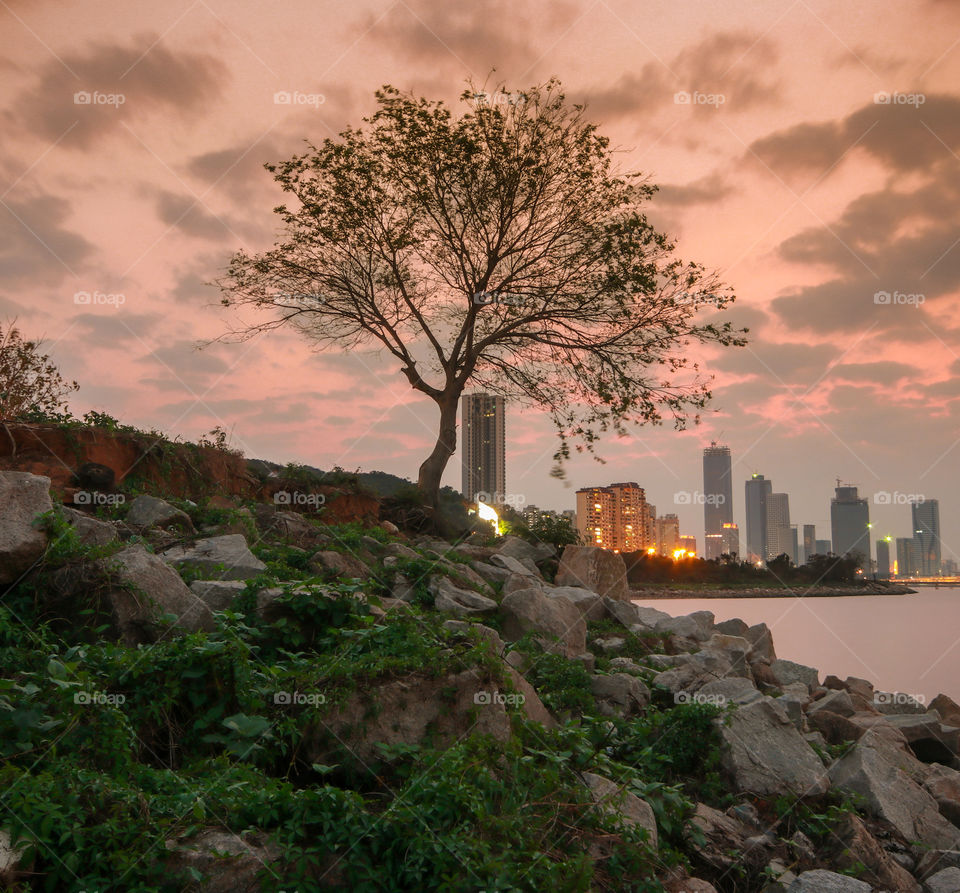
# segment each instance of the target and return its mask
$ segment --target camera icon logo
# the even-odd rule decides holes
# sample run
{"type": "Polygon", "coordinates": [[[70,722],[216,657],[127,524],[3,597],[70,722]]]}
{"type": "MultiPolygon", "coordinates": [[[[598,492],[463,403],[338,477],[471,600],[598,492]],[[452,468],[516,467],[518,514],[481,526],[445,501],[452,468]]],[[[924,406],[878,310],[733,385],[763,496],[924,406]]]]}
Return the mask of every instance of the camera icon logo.
{"type": "Polygon", "coordinates": [[[80,705],[89,705],[92,701],[90,693],[84,691],[74,692],[74,703],[80,705]]]}
{"type": "Polygon", "coordinates": [[[875,104],[891,104],[891,94],[886,91],[881,91],[874,94],[873,100],[875,104]]]}
{"type": "Polygon", "coordinates": [[[283,105],[288,105],[292,103],[292,94],[288,91],[279,91],[274,94],[273,99],[274,104],[283,105]]]}
{"type": "Polygon", "coordinates": [[[888,505],[892,503],[892,494],[887,491],[879,491],[874,496],[874,503],[880,505],[888,505]]]}
{"type": "Polygon", "coordinates": [[[77,291],[74,296],[74,303],[80,305],[87,305],[91,304],[92,298],[91,293],[84,291],[77,291]]]}
{"type": "Polygon", "coordinates": [[[892,297],[890,293],[886,291],[877,291],[874,296],[874,304],[883,305],[891,304],[892,300],[892,297]]]}
{"type": "Polygon", "coordinates": [[[278,491],[274,496],[274,503],[277,505],[290,505],[292,500],[291,494],[287,491],[278,491]]]}
{"type": "Polygon", "coordinates": [[[490,693],[485,691],[475,692],[473,700],[476,705],[488,705],[492,703],[492,698],[490,693]]]}
{"type": "Polygon", "coordinates": [[[92,104],[92,94],[88,91],[79,91],[73,94],[73,100],[75,104],[82,105],[92,104]]]}
{"type": "Polygon", "coordinates": [[[692,494],[688,491],[679,491],[674,494],[674,504],[683,505],[691,504],[693,500],[692,494]]]}
{"type": "Polygon", "coordinates": [[[674,94],[674,103],[680,105],[687,105],[691,103],[691,94],[686,91],[679,91],[674,94]]]}
{"type": "Polygon", "coordinates": [[[274,704],[281,705],[290,705],[292,702],[292,698],[291,693],[284,691],[274,693],[274,704]]]}

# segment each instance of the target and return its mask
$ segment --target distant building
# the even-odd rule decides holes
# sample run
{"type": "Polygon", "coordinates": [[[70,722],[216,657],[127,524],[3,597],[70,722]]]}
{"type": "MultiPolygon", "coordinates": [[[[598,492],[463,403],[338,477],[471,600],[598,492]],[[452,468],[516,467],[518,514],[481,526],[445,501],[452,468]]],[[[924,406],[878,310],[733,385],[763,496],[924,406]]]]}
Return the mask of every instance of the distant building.
{"type": "Polygon", "coordinates": [[[745,483],[746,525],[746,552],[751,561],[766,560],[767,554],[766,527],[767,522],[766,511],[766,505],[767,497],[772,493],[772,482],[765,479],[763,475],[755,474],[745,483]]]}
{"type": "Polygon", "coordinates": [[[677,514],[668,514],[656,520],[657,533],[656,538],[656,547],[659,555],[671,556],[675,550],[680,548],[679,520],[677,514]]]}
{"type": "Polygon", "coordinates": [[[594,545],[617,552],[630,552],[644,550],[653,543],[649,536],[650,518],[643,488],[634,482],[614,483],[607,487],[583,488],[577,491],[577,509],[578,529],[585,544],[594,545]]]}
{"type": "Polygon", "coordinates": [[[840,486],[838,482],[831,504],[832,547],[835,554],[842,557],[857,552],[862,558],[861,567],[869,567],[871,555],[869,511],[868,501],[858,496],[857,488],[853,486],[840,486]]]}
{"type": "Polygon", "coordinates": [[[506,499],[505,466],[505,403],[503,397],[479,392],[462,395],[461,406],[462,492],[467,501],[474,501],[480,493],[489,504],[500,504],[506,499]]]}
{"type": "Polygon", "coordinates": [[[739,537],[739,529],[737,524],[732,523],[724,523],[722,531],[722,553],[730,555],[739,555],[740,550],[739,537]]]}
{"type": "Polygon", "coordinates": [[[788,494],[782,493],[769,493],[766,497],[766,535],[767,553],[765,557],[768,561],[782,554],[791,555],[794,543],[793,536],[791,532],[788,494]]]}
{"type": "Polygon", "coordinates": [[[914,540],[911,536],[910,538],[896,538],[896,552],[897,558],[895,571],[898,577],[907,577],[915,575],[917,571],[914,555],[914,540]]]}
{"type": "Polygon", "coordinates": [[[891,571],[890,554],[890,547],[891,537],[886,537],[877,540],[876,546],[877,564],[877,578],[881,580],[885,580],[890,578],[891,571]]]}
{"type": "Polygon", "coordinates": [[[705,544],[703,557],[710,559],[719,557],[722,550],[722,533],[724,524],[733,522],[731,455],[729,447],[717,445],[715,441],[703,451],[703,487],[705,544]]]}
{"type": "Polygon", "coordinates": [[[914,548],[914,558],[918,566],[917,568],[921,576],[936,576],[941,574],[941,550],[939,504],[938,499],[929,499],[912,504],[912,513],[914,548]]]}
{"type": "Polygon", "coordinates": [[[679,544],[678,548],[685,550],[688,555],[696,555],[697,551],[696,544],[696,539],[694,536],[686,535],[681,535],[679,538],[679,544]]]}
{"type": "Polygon", "coordinates": [[[803,564],[807,562],[811,556],[817,553],[815,525],[808,524],[804,524],[802,528],[803,534],[803,551],[802,558],[803,564]]]}
{"type": "Polygon", "coordinates": [[[794,565],[799,565],[799,551],[798,530],[795,524],[790,526],[790,550],[788,553],[794,565]]]}
{"type": "Polygon", "coordinates": [[[958,564],[956,560],[951,558],[942,559],[942,571],[945,576],[957,576],[958,572],[958,564]]]}
{"type": "Polygon", "coordinates": [[[832,552],[832,544],[830,540],[824,539],[816,539],[815,554],[826,556],[832,552]]]}

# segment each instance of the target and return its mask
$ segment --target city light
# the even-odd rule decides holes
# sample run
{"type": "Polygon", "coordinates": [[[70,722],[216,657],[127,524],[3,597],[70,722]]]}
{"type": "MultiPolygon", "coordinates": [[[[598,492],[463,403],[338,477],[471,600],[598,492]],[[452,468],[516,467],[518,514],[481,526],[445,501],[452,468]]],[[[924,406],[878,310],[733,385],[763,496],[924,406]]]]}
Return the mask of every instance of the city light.
{"type": "Polygon", "coordinates": [[[482,502],[478,501],[477,513],[480,519],[491,522],[495,533],[499,533],[499,517],[496,511],[490,506],[482,502]]]}
{"type": "Polygon", "coordinates": [[[649,547],[647,550],[647,554],[650,555],[655,555],[657,551],[655,547],[649,547]]]}

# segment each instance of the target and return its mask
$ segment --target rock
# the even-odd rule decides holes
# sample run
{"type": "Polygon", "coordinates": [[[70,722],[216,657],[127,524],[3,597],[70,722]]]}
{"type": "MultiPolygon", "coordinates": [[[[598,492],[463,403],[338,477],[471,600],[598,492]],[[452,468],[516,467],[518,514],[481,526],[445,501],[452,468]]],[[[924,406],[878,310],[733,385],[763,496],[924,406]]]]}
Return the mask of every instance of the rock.
{"type": "Polygon", "coordinates": [[[626,646],[626,639],[621,637],[609,637],[605,638],[598,638],[592,641],[592,645],[606,655],[615,654],[623,650],[626,646]]]}
{"type": "Polygon", "coordinates": [[[565,598],[549,598],[539,589],[531,588],[514,592],[504,598],[500,606],[500,612],[503,618],[503,634],[510,641],[515,641],[528,632],[537,632],[545,649],[574,657],[586,651],[586,624],[576,606],[565,598]]]}
{"type": "Polygon", "coordinates": [[[922,703],[911,695],[898,692],[875,691],[873,697],[873,705],[878,712],[884,715],[898,715],[921,714],[926,713],[928,708],[922,703]]]}
{"type": "Polygon", "coordinates": [[[628,600],[630,596],[627,584],[626,570],[623,558],[619,554],[593,546],[582,546],[566,545],[563,551],[555,581],[559,585],[575,586],[585,588],[600,595],[620,600],[628,600]]]}
{"type": "Polygon", "coordinates": [[[730,661],[732,668],[731,675],[752,679],[750,666],[748,660],[752,651],[752,646],[749,641],[742,637],[734,636],[721,633],[714,633],[703,644],[703,649],[722,653],[726,659],[730,661]]]}
{"type": "Polygon", "coordinates": [[[639,678],[626,673],[614,673],[610,675],[592,675],[590,682],[591,692],[600,704],[601,712],[607,715],[629,716],[640,712],[650,703],[651,692],[639,678]]]}
{"type": "Polygon", "coordinates": [[[791,721],[800,732],[804,732],[804,721],[803,706],[807,698],[793,694],[784,694],[774,699],[780,704],[791,721]]]}
{"type": "Polygon", "coordinates": [[[190,888],[199,883],[206,893],[256,893],[262,889],[258,875],[264,867],[281,857],[282,849],[262,832],[239,834],[212,828],[182,841],[166,841],[168,854],[163,863],[168,872],[190,888]]]}
{"type": "Polygon", "coordinates": [[[788,893],[871,893],[872,888],[870,884],[845,875],[841,875],[827,870],[817,869],[801,873],[788,889],[788,893]]]}
{"type": "Polygon", "coordinates": [[[738,618],[734,618],[729,620],[723,621],[714,625],[714,631],[720,633],[728,635],[744,637],[750,627],[742,620],[738,618]]]}
{"type": "MultiPolygon", "coordinates": [[[[596,666],[596,656],[591,652],[585,652],[582,654],[575,656],[574,660],[580,662],[589,673],[594,673],[596,666]]],[[[613,665],[613,661],[611,661],[611,666],[613,665]]]]}
{"type": "Polygon", "coordinates": [[[518,560],[527,559],[535,562],[549,556],[544,554],[542,550],[522,539],[515,536],[504,536],[501,542],[496,548],[495,554],[510,557],[518,560]]]}
{"type": "Polygon", "coordinates": [[[190,590],[208,606],[211,611],[223,611],[229,608],[234,600],[247,589],[245,581],[228,580],[202,581],[198,580],[190,584],[190,590]]]}
{"type": "Polygon", "coordinates": [[[370,578],[371,574],[370,568],[358,558],[345,553],[329,550],[323,550],[315,553],[310,560],[309,565],[317,574],[328,570],[343,578],[366,580],[370,578]]]}
{"type": "Polygon", "coordinates": [[[643,668],[630,658],[620,656],[610,659],[609,665],[611,672],[629,672],[635,675],[641,673],[643,668]]]}
{"type": "Polygon", "coordinates": [[[927,878],[925,882],[926,893],[960,893],[960,868],[950,867],[941,870],[927,878]]]}
{"type": "MultiPolygon", "coordinates": [[[[657,624],[662,620],[671,619],[671,615],[667,613],[654,608],[635,604],[631,602],[634,612],[637,618],[637,622],[652,631],[656,628],[657,624]]],[[[604,601],[612,614],[611,602],[615,600],[604,601]]]]}
{"type": "Polygon", "coordinates": [[[193,532],[194,526],[189,516],[183,511],[176,508],[160,498],[147,495],[139,495],[131,503],[125,519],[126,523],[132,527],[141,530],[150,527],[157,527],[161,528],[176,527],[185,532],[193,532]]]}
{"type": "Polygon", "coordinates": [[[807,708],[807,714],[819,712],[824,710],[845,717],[851,716],[856,712],[849,694],[846,690],[830,690],[824,697],[814,700],[807,708]]]}
{"type": "Polygon", "coordinates": [[[227,535],[198,540],[193,547],[176,547],[163,553],[162,559],[175,567],[196,569],[210,578],[229,580],[244,580],[251,579],[267,569],[265,564],[257,559],[249,550],[245,538],[239,534],[227,535]]]}
{"type": "Polygon", "coordinates": [[[686,616],[672,617],[659,621],[655,627],[655,631],[659,633],[670,634],[691,639],[698,642],[703,642],[711,637],[714,615],[708,611],[698,611],[686,616]]]}
{"type": "Polygon", "coordinates": [[[465,542],[457,545],[453,547],[453,551],[471,560],[486,562],[497,550],[491,547],[476,545],[465,542]]]}
{"type": "Polygon", "coordinates": [[[391,597],[404,602],[412,602],[415,597],[415,588],[409,579],[401,574],[397,574],[394,579],[391,590],[391,597]]]}
{"type": "Polygon", "coordinates": [[[811,728],[821,733],[826,741],[832,745],[838,745],[848,741],[857,741],[864,734],[864,729],[853,722],[849,718],[824,710],[808,713],[807,722],[811,728]]]}
{"type": "Polygon", "coordinates": [[[506,596],[512,592],[533,587],[546,591],[543,581],[528,575],[524,575],[511,573],[503,585],[501,592],[501,596],[506,596]]]}
{"type": "Polygon", "coordinates": [[[380,528],[392,535],[399,535],[401,530],[393,523],[387,520],[381,520],[379,523],[380,528]]]}
{"type": "Polygon", "coordinates": [[[752,682],[746,678],[734,676],[712,680],[698,689],[697,694],[703,698],[709,698],[710,702],[722,706],[727,703],[744,704],[757,700],[763,697],[752,682]]]}
{"type": "Polygon", "coordinates": [[[690,837],[690,844],[699,858],[718,871],[725,872],[742,862],[755,869],[761,868],[767,862],[766,858],[755,849],[748,852],[746,840],[754,832],[742,820],[701,803],[697,803],[696,810],[691,822],[702,834],[704,839],[703,843],[697,843],[690,837]]]}
{"type": "Polygon", "coordinates": [[[77,532],[78,538],[82,544],[92,546],[104,546],[118,539],[118,531],[111,523],[97,519],[77,510],[64,506],[62,510],[64,517],[77,532]]]}
{"type": "Polygon", "coordinates": [[[916,876],[922,879],[927,878],[946,868],[955,867],[960,869],[960,851],[954,850],[931,849],[921,856],[916,866],[915,872],[916,876]]]}
{"type": "MultiPolygon", "coordinates": [[[[471,567],[482,577],[489,583],[505,583],[512,576],[512,572],[504,567],[494,565],[481,561],[471,561],[471,567]]],[[[536,578],[530,577],[531,581],[536,578]]]]}
{"type": "Polygon", "coordinates": [[[717,889],[710,883],[704,880],[690,877],[686,877],[665,881],[664,888],[667,893],[717,893],[717,889]]]}
{"type": "Polygon", "coordinates": [[[176,572],[158,557],[138,543],[97,562],[97,567],[108,574],[114,584],[105,595],[121,640],[129,646],[156,641],[161,631],[160,614],[175,614],[174,627],[187,632],[213,631],[215,624],[210,608],[187,587],[176,572]]]}
{"type": "Polygon", "coordinates": [[[11,836],[7,830],[0,828],[0,885],[9,890],[16,890],[16,872],[26,847],[26,840],[17,845],[13,845],[11,836]]]}
{"type": "Polygon", "coordinates": [[[385,554],[393,557],[414,560],[421,558],[422,556],[409,547],[401,543],[393,542],[386,545],[385,554]]]}
{"type": "Polygon", "coordinates": [[[886,722],[901,732],[916,756],[926,762],[934,762],[949,763],[957,753],[960,729],[943,726],[937,718],[936,714],[906,714],[885,716],[886,722]]]}
{"type": "Polygon", "coordinates": [[[717,726],[723,739],[722,764],[731,777],[737,791],[765,797],[791,793],[801,796],[821,795],[827,791],[829,784],[819,759],[797,730],[780,705],[773,698],[766,697],[738,707],[730,716],[728,726],[717,720],[717,726]]]}
{"type": "Polygon", "coordinates": [[[583,778],[595,802],[608,813],[621,817],[625,825],[645,829],[648,834],[648,842],[655,851],[658,847],[658,834],[655,816],[652,807],[644,800],[607,778],[590,772],[583,772],[583,778]]]}
{"type": "Polygon", "coordinates": [[[772,634],[765,623],[758,623],[748,628],[742,636],[749,641],[753,647],[753,658],[763,658],[769,662],[773,662],[777,659],[773,643],[772,634]]]}
{"type": "Polygon", "coordinates": [[[930,710],[936,710],[944,723],[950,726],[960,726],[960,705],[947,696],[941,693],[930,703],[930,710]]]}
{"type": "Polygon", "coordinates": [[[921,764],[870,729],[864,733],[856,745],[831,767],[829,774],[835,788],[864,797],[867,810],[873,815],[889,822],[909,841],[919,841],[928,847],[950,849],[960,846],[960,832],[940,814],[936,800],[908,775],[908,771],[923,771],[921,764]]]}
{"type": "Polygon", "coordinates": [[[533,686],[512,666],[506,666],[505,671],[513,687],[523,700],[519,702],[527,719],[539,722],[547,729],[556,728],[557,722],[545,707],[533,686]]]}
{"type": "Polygon", "coordinates": [[[469,636],[471,630],[475,631],[483,639],[489,643],[496,654],[501,654],[505,646],[498,632],[490,627],[482,624],[456,620],[446,620],[443,624],[444,628],[463,636],[469,636]]]}
{"type": "Polygon", "coordinates": [[[520,560],[507,555],[495,554],[490,558],[490,564],[504,569],[508,571],[512,574],[517,574],[537,578],[541,576],[535,564],[532,568],[520,560]]]}
{"type": "MultiPolygon", "coordinates": [[[[590,621],[605,619],[608,613],[603,600],[599,595],[588,590],[577,587],[563,586],[559,587],[543,587],[544,594],[551,598],[566,598],[574,604],[585,620],[590,621]]],[[[504,588],[504,594],[508,594],[504,588]]]]}
{"type": "Polygon", "coordinates": [[[0,475],[0,553],[0,584],[15,582],[35,564],[45,551],[47,543],[47,533],[33,525],[36,517],[53,509],[49,493],[50,478],[22,472],[2,471],[0,475]]]}
{"type": "Polygon", "coordinates": [[[721,652],[702,651],[695,654],[679,655],[674,656],[682,661],[654,677],[653,684],[666,688],[675,694],[681,691],[693,692],[708,682],[728,676],[733,666],[721,652]]]}
{"type": "Polygon", "coordinates": [[[777,659],[771,662],[771,670],[780,686],[795,682],[802,682],[811,690],[819,686],[818,671],[814,668],[787,660],[777,659]]]}
{"type": "Polygon", "coordinates": [[[855,869],[864,865],[867,869],[861,873],[861,878],[880,890],[888,890],[900,893],[920,893],[920,886],[905,868],[896,862],[882,847],[859,816],[848,812],[833,832],[835,841],[842,849],[829,860],[830,864],[841,870],[855,869]]]}
{"type": "Polygon", "coordinates": [[[435,608],[439,611],[462,617],[496,613],[498,606],[496,602],[471,590],[464,589],[457,586],[446,576],[436,574],[429,577],[428,588],[435,598],[435,608]]]}
{"type": "Polygon", "coordinates": [[[928,772],[922,786],[936,800],[940,813],[955,826],[960,827],[960,771],[938,764],[934,764],[929,767],[928,772]]]}

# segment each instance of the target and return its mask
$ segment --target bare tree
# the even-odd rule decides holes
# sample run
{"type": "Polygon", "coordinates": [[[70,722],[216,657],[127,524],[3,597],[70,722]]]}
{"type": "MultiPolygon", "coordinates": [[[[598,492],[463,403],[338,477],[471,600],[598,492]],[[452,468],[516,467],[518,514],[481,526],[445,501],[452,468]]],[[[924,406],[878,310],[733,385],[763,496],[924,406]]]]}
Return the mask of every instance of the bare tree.
{"type": "Polygon", "coordinates": [[[548,412],[559,434],[556,474],[571,445],[591,451],[602,431],[623,433],[625,421],[659,423],[666,412],[680,428],[710,397],[708,383],[687,355],[690,342],[746,343],[730,323],[698,325],[694,318],[704,305],[715,311],[735,298],[699,265],[674,258],[674,245],[648,222],[640,208],[656,191],[638,175],[614,173],[609,142],[585,116],[584,106],[567,103],[557,80],[519,93],[464,91],[464,112],[456,117],[446,105],[385,87],[375,93],[379,108],[364,124],[280,164],[265,166],[297,204],[276,209],[285,226],[275,248],[259,255],[236,254],[220,284],[223,305],[267,308],[267,319],[235,328],[230,335],[242,339],[285,325],[293,325],[319,347],[346,350],[375,346],[392,353],[410,384],[436,403],[440,413],[437,443],[419,470],[418,484],[430,504],[435,504],[443,470],[456,447],[457,402],[468,384],[548,412]]]}
{"type": "Polygon", "coordinates": [[[23,339],[13,320],[6,327],[0,326],[0,419],[9,420],[24,418],[52,416],[62,416],[66,410],[66,396],[79,388],[77,382],[65,382],[57,367],[41,350],[42,340],[30,341],[23,339]]]}

